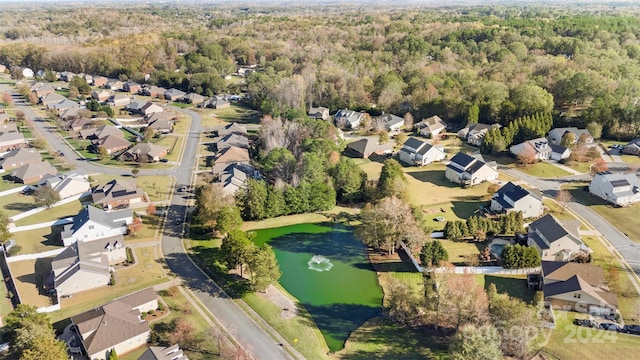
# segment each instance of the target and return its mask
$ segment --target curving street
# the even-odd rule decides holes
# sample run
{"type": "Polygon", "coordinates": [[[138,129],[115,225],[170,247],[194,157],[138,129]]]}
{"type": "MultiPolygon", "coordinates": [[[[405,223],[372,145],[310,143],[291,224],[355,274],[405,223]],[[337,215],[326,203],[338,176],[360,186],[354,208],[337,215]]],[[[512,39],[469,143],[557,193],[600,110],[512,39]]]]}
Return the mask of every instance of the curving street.
{"type": "MultiPolygon", "coordinates": [[[[292,359],[280,344],[282,340],[275,340],[240,308],[218,285],[193,263],[187,254],[182,241],[184,220],[177,224],[176,219],[185,220],[189,211],[188,201],[194,195],[190,192],[177,192],[178,187],[185,185],[189,187],[193,184],[193,174],[196,164],[196,158],[202,129],[200,116],[196,112],[175,108],[171,108],[192,117],[181,159],[178,166],[168,169],[142,169],[138,175],[157,176],[173,176],[176,180],[168,211],[167,220],[161,234],[162,253],[169,268],[191,291],[233,338],[255,359],[292,359]]],[[[97,165],[74,156],[75,152],[44,119],[40,118],[22,98],[7,84],[0,84],[0,91],[7,91],[13,94],[15,107],[24,113],[28,122],[33,126],[34,132],[47,141],[54,150],[65,154],[64,158],[72,166],[85,169],[88,173],[105,173],[119,175],[131,175],[131,170],[97,165]]]]}

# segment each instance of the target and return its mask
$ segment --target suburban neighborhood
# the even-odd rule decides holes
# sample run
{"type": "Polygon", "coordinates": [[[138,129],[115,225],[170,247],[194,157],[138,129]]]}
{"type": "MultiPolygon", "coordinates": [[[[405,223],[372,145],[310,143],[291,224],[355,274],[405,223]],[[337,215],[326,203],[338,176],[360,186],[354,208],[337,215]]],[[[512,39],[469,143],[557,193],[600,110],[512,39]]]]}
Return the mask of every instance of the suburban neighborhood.
{"type": "Polygon", "coordinates": [[[640,345],[640,230],[637,214],[640,201],[640,124],[633,88],[640,41],[632,24],[640,24],[635,6],[578,7],[494,5],[421,8],[378,3],[370,8],[349,4],[253,8],[230,3],[212,10],[201,4],[72,5],[64,22],[60,5],[50,4],[33,10],[33,20],[24,20],[23,5],[15,3],[0,11],[6,22],[0,33],[0,263],[4,296],[0,303],[0,359],[166,360],[211,359],[571,359],[627,356],[640,345]],[[603,60],[614,56],[624,72],[603,60]],[[88,9],[105,11],[109,24],[88,9]]]}

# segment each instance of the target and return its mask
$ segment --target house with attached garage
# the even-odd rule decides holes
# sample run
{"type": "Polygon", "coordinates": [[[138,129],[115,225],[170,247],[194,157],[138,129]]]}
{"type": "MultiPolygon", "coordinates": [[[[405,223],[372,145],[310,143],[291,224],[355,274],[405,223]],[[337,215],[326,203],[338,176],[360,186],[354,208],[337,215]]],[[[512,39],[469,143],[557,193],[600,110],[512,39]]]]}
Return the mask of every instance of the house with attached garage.
{"type": "Polygon", "coordinates": [[[372,122],[377,123],[379,122],[383,124],[385,130],[391,132],[400,130],[404,126],[405,122],[404,118],[388,113],[372,118],[372,122]]]}
{"type": "Polygon", "coordinates": [[[70,317],[71,322],[77,329],[84,351],[91,360],[103,360],[108,359],[111,350],[115,350],[116,354],[123,355],[146,344],[150,336],[151,330],[147,321],[143,320],[143,314],[158,308],[158,296],[152,288],[148,288],[115,300],[109,303],[92,309],[83,313],[70,317]]]}
{"type": "Polygon", "coordinates": [[[42,162],[27,164],[19,167],[12,171],[10,175],[13,181],[20,183],[26,184],[30,184],[39,181],[45,177],[57,174],[57,169],[49,163],[45,161],[40,161],[42,162]]]}
{"type": "Polygon", "coordinates": [[[103,87],[107,84],[108,80],[108,78],[101,76],[97,76],[93,78],[93,86],[98,87],[103,87]]]}
{"type": "Polygon", "coordinates": [[[379,142],[379,136],[368,136],[347,144],[347,150],[348,150],[358,157],[367,158],[373,154],[382,155],[387,154],[391,154],[393,151],[393,143],[388,142],[381,144],[379,142]]]}
{"type": "Polygon", "coordinates": [[[435,138],[442,132],[446,130],[447,125],[439,116],[435,115],[414,124],[414,129],[416,129],[420,135],[431,138],[435,138]]]}
{"type": "Polygon", "coordinates": [[[118,264],[127,260],[125,241],[122,235],[114,236],[91,241],[78,241],[65,248],[62,253],[58,254],[51,263],[52,271],[46,281],[46,287],[56,290],[58,296],[67,296],[79,292],[108,285],[111,277],[112,265],[118,264]]]}
{"type": "Polygon", "coordinates": [[[189,104],[199,105],[203,103],[206,99],[205,97],[199,94],[195,93],[190,93],[185,95],[181,98],[182,103],[183,102],[189,104]]]}
{"type": "Polygon", "coordinates": [[[247,137],[242,135],[234,134],[229,134],[222,137],[214,139],[216,146],[217,151],[221,151],[232,146],[235,147],[247,149],[249,148],[249,141],[247,137]]]}
{"type": "Polygon", "coordinates": [[[568,221],[570,220],[561,221],[549,214],[531,223],[528,228],[527,241],[528,246],[537,248],[543,261],[560,261],[567,262],[588,254],[593,251],[583,243],[579,234],[579,228],[580,224],[578,220],[568,221]]]}
{"type": "Polygon", "coordinates": [[[127,227],[133,222],[133,214],[130,209],[108,212],[93,206],[87,205],[73,219],[73,223],[65,225],[60,235],[61,240],[65,246],[69,246],[74,243],[80,241],[88,242],[125,234],[129,231],[127,227]]]}
{"type": "Polygon", "coordinates": [[[0,171],[7,171],[12,170],[21,166],[38,163],[42,161],[42,157],[38,151],[34,148],[21,148],[14,150],[10,151],[0,156],[0,171]]]}
{"type": "Polygon", "coordinates": [[[99,102],[104,102],[108,100],[111,95],[112,94],[108,91],[103,89],[96,89],[91,92],[91,98],[99,102]]]}
{"type": "Polygon", "coordinates": [[[59,94],[55,93],[50,93],[40,98],[40,102],[46,107],[48,108],[54,104],[58,103],[67,99],[63,96],[59,94]]]}
{"type": "Polygon", "coordinates": [[[610,291],[602,268],[592,265],[572,262],[542,261],[541,272],[543,283],[542,287],[544,298],[554,309],[569,310],[601,316],[614,316],[618,310],[618,300],[616,294],[610,291]]]}
{"type": "Polygon", "coordinates": [[[77,195],[79,195],[90,192],[90,183],[85,176],[67,173],[64,174],[48,175],[42,179],[37,183],[36,187],[49,186],[58,193],[61,199],[67,198],[77,195]]]}
{"type": "Polygon", "coordinates": [[[488,131],[497,128],[501,128],[501,125],[497,124],[491,124],[475,123],[473,124],[469,124],[457,133],[458,137],[462,139],[467,141],[467,143],[471,145],[478,146],[482,145],[484,137],[488,131]]]}
{"type": "Polygon", "coordinates": [[[116,94],[109,97],[108,101],[107,101],[110,106],[115,107],[123,107],[130,104],[131,100],[129,95],[128,94],[124,94],[120,93],[122,94],[116,94]]]}
{"type": "Polygon", "coordinates": [[[104,149],[107,155],[112,155],[127,149],[131,146],[130,142],[122,137],[117,135],[108,135],[98,139],[92,140],[92,145],[97,154],[104,149]]]}
{"type": "Polygon", "coordinates": [[[638,138],[632,140],[623,147],[622,151],[624,154],[635,155],[640,155],[640,138],[638,138]]]}
{"type": "Polygon", "coordinates": [[[358,127],[361,123],[365,116],[364,112],[357,112],[352,110],[344,109],[338,111],[334,116],[334,121],[336,126],[347,129],[354,129],[358,127]]]}
{"type": "Polygon", "coordinates": [[[329,119],[330,114],[329,113],[329,109],[325,107],[311,107],[308,113],[308,116],[315,119],[325,120],[329,119]]]}
{"type": "Polygon", "coordinates": [[[245,126],[235,123],[230,123],[228,124],[223,126],[217,129],[216,130],[217,136],[222,137],[223,137],[229,134],[247,135],[247,131],[245,126]]]}
{"type": "Polygon", "coordinates": [[[0,152],[4,152],[21,148],[26,146],[27,144],[23,134],[20,132],[4,132],[0,134],[0,152]]]}
{"type": "Polygon", "coordinates": [[[443,150],[417,138],[411,137],[403,145],[401,149],[398,153],[399,159],[405,163],[410,165],[421,166],[427,165],[433,162],[444,160],[446,156],[443,150]]]}
{"type": "Polygon", "coordinates": [[[498,177],[498,173],[495,168],[495,164],[487,164],[484,160],[481,155],[470,155],[460,152],[459,152],[450,160],[445,169],[445,176],[449,181],[460,184],[464,186],[474,186],[486,181],[496,180],[498,177]]]}
{"type": "Polygon", "coordinates": [[[522,156],[526,157],[531,156],[535,157],[536,160],[549,160],[552,155],[552,149],[547,139],[545,138],[536,138],[538,139],[528,140],[510,147],[509,150],[513,155],[517,157],[522,156]]]}
{"type": "Polygon", "coordinates": [[[115,91],[122,91],[125,83],[119,80],[109,80],[105,85],[106,88],[115,91]]]}
{"type": "Polygon", "coordinates": [[[572,134],[574,138],[572,143],[575,144],[580,140],[586,144],[593,144],[594,140],[593,138],[587,129],[579,129],[576,127],[564,127],[562,128],[555,128],[549,131],[547,137],[550,143],[554,145],[561,145],[563,137],[568,134],[572,134]]]}
{"type": "Polygon", "coordinates": [[[115,179],[104,184],[99,185],[92,189],[92,203],[99,205],[104,209],[109,210],[128,207],[133,204],[138,204],[144,202],[146,198],[144,191],[137,187],[135,183],[121,179],[115,179]]]}
{"type": "Polygon", "coordinates": [[[188,358],[179,347],[179,343],[171,346],[166,347],[154,346],[149,347],[137,360],[189,360],[188,358]]]}
{"type": "Polygon", "coordinates": [[[598,173],[593,177],[589,186],[589,192],[615,205],[622,206],[628,206],[640,201],[640,182],[638,178],[635,174],[603,173],[598,173]]]}
{"type": "Polygon", "coordinates": [[[535,218],[540,216],[543,214],[544,208],[541,196],[518,185],[508,182],[499,189],[492,197],[490,208],[493,212],[502,213],[516,212],[518,211],[522,212],[524,218],[535,218]]]}
{"type": "Polygon", "coordinates": [[[177,101],[183,98],[186,94],[186,93],[180,90],[173,88],[170,89],[165,91],[163,95],[164,95],[165,100],[172,101],[177,101]]]}
{"type": "Polygon", "coordinates": [[[152,143],[140,143],[131,148],[126,151],[120,156],[121,160],[128,161],[132,161],[144,163],[158,162],[161,158],[165,157],[168,153],[168,147],[159,145],[156,145],[152,143]]]}
{"type": "Polygon", "coordinates": [[[206,100],[201,103],[201,107],[215,109],[221,109],[228,108],[232,105],[228,101],[222,98],[218,97],[214,97],[206,100]]]}
{"type": "Polygon", "coordinates": [[[137,94],[142,88],[143,87],[139,84],[135,82],[125,82],[123,86],[123,91],[128,92],[133,94],[137,94]]]}

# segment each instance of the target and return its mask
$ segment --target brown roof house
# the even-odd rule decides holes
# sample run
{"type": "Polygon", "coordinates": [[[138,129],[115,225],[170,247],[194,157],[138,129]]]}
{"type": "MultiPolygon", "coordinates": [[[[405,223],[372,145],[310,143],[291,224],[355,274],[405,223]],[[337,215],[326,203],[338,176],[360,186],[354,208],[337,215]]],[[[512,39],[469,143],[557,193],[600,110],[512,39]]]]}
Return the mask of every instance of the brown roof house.
{"type": "Polygon", "coordinates": [[[55,93],[50,93],[40,98],[40,102],[45,106],[48,108],[50,106],[66,99],[65,97],[59,94],[55,93]]]}
{"type": "Polygon", "coordinates": [[[249,155],[248,150],[244,148],[240,148],[231,146],[223,150],[217,152],[214,156],[214,165],[212,171],[219,174],[230,165],[236,163],[245,164],[249,164],[250,159],[249,155]]]}
{"type": "Polygon", "coordinates": [[[219,138],[215,139],[217,151],[221,151],[229,147],[235,147],[249,149],[249,141],[247,137],[242,135],[234,134],[229,134],[219,138]]]}
{"type": "Polygon", "coordinates": [[[130,149],[124,152],[120,157],[123,161],[133,161],[145,163],[152,162],[156,162],[168,154],[168,147],[164,146],[156,145],[152,143],[141,143],[136,145],[130,149]]]}
{"type": "Polygon", "coordinates": [[[87,205],[73,218],[73,223],[65,225],[59,236],[65,247],[79,241],[88,242],[126,234],[128,230],[127,226],[133,222],[133,214],[130,209],[108,212],[93,206],[87,205]]]}
{"type": "Polygon", "coordinates": [[[431,138],[436,138],[441,132],[446,130],[447,125],[438,115],[434,115],[415,124],[414,129],[418,130],[418,134],[431,138]]]}
{"type": "Polygon", "coordinates": [[[91,119],[80,117],[82,118],[77,118],[67,122],[68,129],[75,133],[79,133],[82,130],[90,129],[93,125],[93,121],[91,119]]]}
{"type": "Polygon", "coordinates": [[[110,80],[105,84],[105,88],[118,91],[122,91],[124,86],[124,82],[114,79],[115,80],[110,80]]]}
{"type": "Polygon", "coordinates": [[[41,162],[24,165],[18,168],[11,172],[11,176],[15,182],[26,184],[33,183],[39,181],[48,175],[57,175],[57,169],[47,162],[43,161],[41,162]]]}
{"type": "Polygon", "coordinates": [[[371,137],[366,137],[356,141],[352,142],[347,145],[347,149],[354,153],[357,157],[367,158],[373,154],[384,155],[382,154],[392,153],[393,149],[393,143],[389,142],[382,144],[379,143],[379,136],[373,136],[371,137]]]}
{"type": "Polygon", "coordinates": [[[125,208],[132,204],[141,203],[145,201],[145,195],[143,190],[139,188],[133,183],[129,181],[120,179],[115,179],[105,184],[96,186],[92,191],[92,203],[101,205],[105,209],[125,208]]]}
{"type": "Polygon", "coordinates": [[[191,93],[187,94],[182,97],[182,101],[189,104],[193,104],[198,105],[202,104],[205,100],[206,98],[203,96],[196,93],[191,93]]]}
{"type": "Polygon", "coordinates": [[[124,237],[120,235],[87,242],[79,241],[74,243],[67,247],[52,260],[52,272],[47,282],[48,287],[55,288],[58,296],[64,296],[99,287],[108,285],[111,277],[112,265],[121,263],[127,260],[124,237]]]}
{"type": "Polygon", "coordinates": [[[21,148],[14,150],[10,151],[0,157],[0,170],[5,171],[11,170],[28,164],[33,164],[37,163],[42,162],[42,157],[38,151],[33,148],[21,148]]]}
{"type": "Polygon", "coordinates": [[[169,119],[157,119],[149,123],[148,127],[152,129],[156,132],[159,132],[165,134],[171,133],[173,131],[174,121],[169,119]]]}
{"type": "Polygon", "coordinates": [[[84,130],[80,131],[80,137],[83,139],[90,139],[90,140],[103,138],[109,135],[113,135],[121,137],[125,137],[124,136],[123,132],[119,129],[113,126],[103,125],[96,128],[91,128],[84,130]]]}
{"type": "Polygon", "coordinates": [[[100,87],[104,87],[107,83],[108,82],[108,78],[102,76],[98,76],[93,78],[93,86],[100,87]]]}
{"type": "Polygon", "coordinates": [[[593,265],[570,262],[542,261],[543,290],[545,301],[549,302],[553,308],[588,313],[594,315],[615,315],[618,308],[617,296],[609,291],[603,269],[593,265]]]}
{"type": "Polygon", "coordinates": [[[111,350],[115,350],[118,355],[122,355],[147,343],[151,331],[148,323],[142,319],[142,315],[149,311],[157,309],[158,305],[157,295],[152,287],[129,295],[75,316],[71,317],[72,324],[76,325],[84,348],[90,359],[102,360],[107,359],[111,350]]]}
{"type": "Polygon", "coordinates": [[[123,86],[123,91],[125,91],[133,94],[137,94],[142,88],[143,87],[139,84],[135,82],[126,82],[123,86]]]}
{"type": "Polygon", "coordinates": [[[159,95],[164,93],[166,90],[165,88],[154,86],[144,85],[140,91],[139,93],[144,96],[158,97],[159,95]]]}
{"type": "Polygon", "coordinates": [[[120,136],[116,135],[109,135],[92,141],[92,145],[98,154],[103,148],[108,155],[115,154],[130,147],[130,142],[120,136]]]}
{"type": "Polygon", "coordinates": [[[112,94],[108,91],[103,89],[97,89],[93,91],[92,90],[91,95],[92,99],[94,99],[100,102],[104,102],[108,100],[111,95],[112,94]]]}
{"type": "Polygon", "coordinates": [[[36,83],[30,87],[31,92],[34,92],[39,99],[49,94],[55,93],[55,90],[53,86],[40,83],[36,83]]]}
{"type": "Polygon", "coordinates": [[[159,113],[164,111],[164,109],[161,105],[154,103],[150,102],[146,102],[142,107],[141,106],[140,113],[146,116],[149,116],[155,113],[159,113]]]}
{"type": "Polygon", "coordinates": [[[2,132],[0,135],[0,152],[4,152],[24,147],[27,145],[26,141],[22,133],[18,132],[2,132]]]}

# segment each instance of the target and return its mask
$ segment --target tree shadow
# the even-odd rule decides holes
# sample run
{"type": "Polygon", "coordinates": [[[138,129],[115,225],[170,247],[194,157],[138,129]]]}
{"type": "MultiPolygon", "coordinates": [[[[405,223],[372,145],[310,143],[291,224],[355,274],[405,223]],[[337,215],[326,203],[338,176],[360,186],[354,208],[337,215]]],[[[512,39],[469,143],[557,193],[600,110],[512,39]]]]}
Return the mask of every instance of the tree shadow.
{"type": "Polygon", "coordinates": [[[406,173],[410,176],[420,181],[425,182],[431,183],[435,185],[450,188],[460,188],[460,185],[455,183],[451,182],[445,178],[445,170],[425,170],[423,171],[418,171],[406,173]]]}
{"type": "Polygon", "coordinates": [[[31,210],[38,207],[34,204],[24,203],[12,203],[4,206],[5,209],[8,210],[24,212],[31,210]]]}

